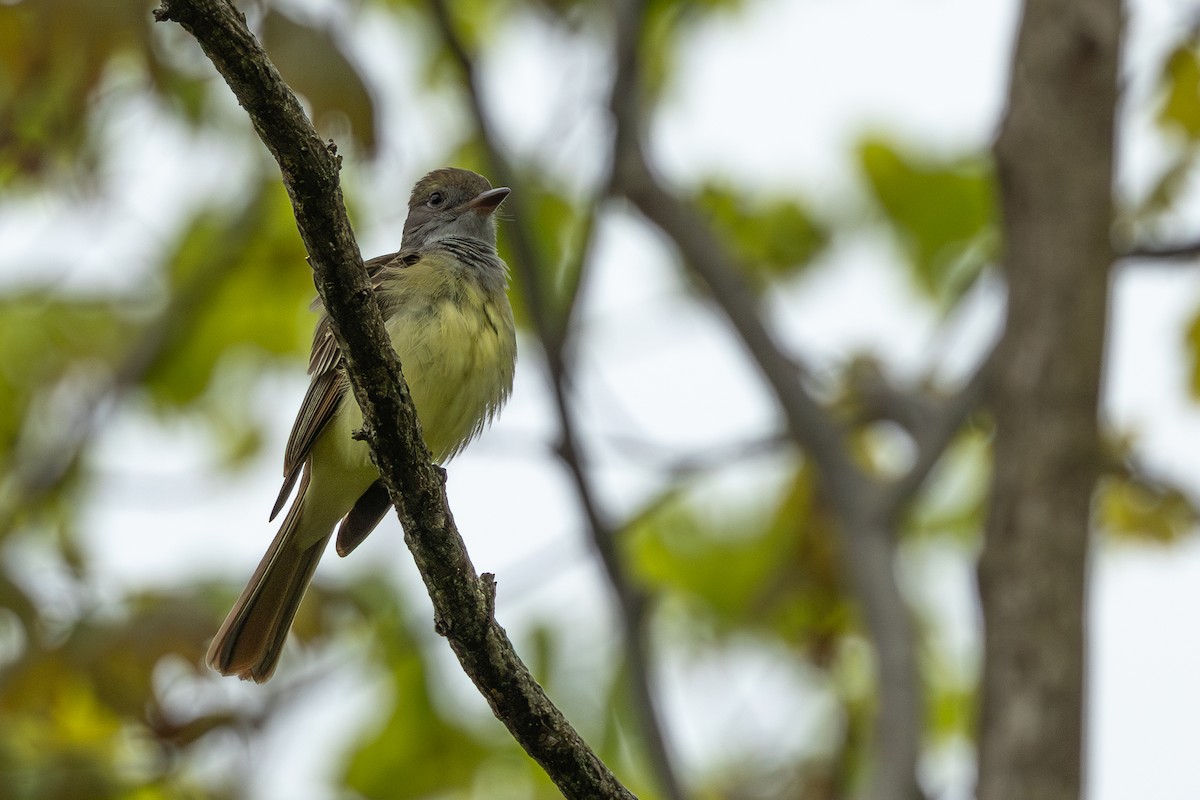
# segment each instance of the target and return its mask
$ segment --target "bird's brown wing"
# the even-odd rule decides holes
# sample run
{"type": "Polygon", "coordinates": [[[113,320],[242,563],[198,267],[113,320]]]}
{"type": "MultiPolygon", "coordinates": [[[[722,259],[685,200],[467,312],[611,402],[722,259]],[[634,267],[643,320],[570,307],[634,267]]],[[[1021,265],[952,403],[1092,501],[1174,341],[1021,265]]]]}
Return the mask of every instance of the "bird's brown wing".
{"type": "MultiPolygon", "coordinates": [[[[335,413],[348,387],[342,356],[333,333],[329,317],[323,310],[315,329],[308,370],[312,378],[290,433],[284,456],[284,482],[271,513],[271,519],[275,518],[285,503],[297,481],[314,443],[335,413]]],[[[365,263],[373,288],[378,290],[387,266],[397,267],[411,263],[413,254],[407,250],[371,259],[365,263]]],[[[314,300],[314,308],[320,308],[320,298],[314,300]]]]}

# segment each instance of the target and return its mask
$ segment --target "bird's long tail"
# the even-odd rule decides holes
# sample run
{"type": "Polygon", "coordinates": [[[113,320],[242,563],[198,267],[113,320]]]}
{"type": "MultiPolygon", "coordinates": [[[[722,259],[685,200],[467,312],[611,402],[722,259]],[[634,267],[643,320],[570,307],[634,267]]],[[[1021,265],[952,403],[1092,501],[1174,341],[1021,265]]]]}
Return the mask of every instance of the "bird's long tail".
{"type": "Polygon", "coordinates": [[[295,500],[280,529],[246,587],[213,640],[206,657],[209,666],[225,675],[235,675],[261,683],[270,678],[274,671],[283,645],[303,597],[332,532],[307,546],[301,546],[296,535],[301,519],[307,479],[305,475],[295,500]]]}

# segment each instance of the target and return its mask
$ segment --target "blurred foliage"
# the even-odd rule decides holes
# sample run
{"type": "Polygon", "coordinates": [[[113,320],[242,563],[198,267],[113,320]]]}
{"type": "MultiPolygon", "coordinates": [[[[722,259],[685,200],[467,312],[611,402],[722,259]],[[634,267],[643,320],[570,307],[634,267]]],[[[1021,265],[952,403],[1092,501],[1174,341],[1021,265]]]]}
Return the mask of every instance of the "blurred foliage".
{"type": "Polygon", "coordinates": [[[650,98],[657,99],[667,92],[676,73],[676,65],[680,44],[697,24],[706,21],[719,20],[722,14],[733,14],[745,4],[743,0],[696,0],[692,2],[680,2],[676,0],[651,0],[647,4],[642,39],[640,46],[643,63],[641,68],[644,87],[650,98]]]}
{"type": "Polygon", "coordinates": [[[120,346],[130,335],[134,323],[103,299],[65,297],[46,288],[16,291],[0,296],[0,464],[7,462],[16,450],[24,421],[28,420],[33,402],[74,370],[89,363],[114,363],[120,352],[120,346]]]}
{"type": "MultiPolygon", "coordinates": [[[[235,587],[196,582],[166,590],[98,587],[91,554],[76,535],[106,474],[91,457],[98,427],[115,408],[147,409],[158,423],[196,425],[215,446],[215,470],[234,471],[261,448],[252,396],[270,369],[303,370],[311,332],[313,286],[288,202],[273,167],[251,177],[241,194],[202,195],[180,186],[175,226],[121,291],[32,280],[0,282],[0,798],[245,799],[253,764],[244,756],[320,686],[322,655],[353,658],[378,686],[373,718],[344,743],[333,796],[368,798],[553,798],[558,792],[482,707],[473,715],[449,702],[436,637],[415,633],[392,576],[367,573],[346,589],[317,582],[302,608],[280,675],[239,696],[200,666],[205,644],[234,598],[235,587]],[[215,754],[224,766],[216,775],[198,768],[215,754]]],[[[621,554],[651,599],[656,647],[681,649],[694,662],[748,646],[776,655],[793,675],[817,685],[834,710],[810,753],[703,766],[687,778],[698,798],[844,798],[870,759],[871,657],[844,589],[831,524],[810,465],[798,459],[777,470],[777,488],[734,497],[708,481],[744,469],[736,459],[663,479],[660,491],[619,525],[621,554]]],[[[103,210],[113,119],[132,98],[237,152],[262,155],[243,118],[230,117],[228,91],[184,32],[152,21],[153,0],[11,0],[0,4],[0,184],[10,205],[61,196],[103,210]]],[[[312,4],[260,0],[245,5],[251,22],[326,134],[336,137],[349,162],[367,162],[386,151],[381,109],[394,87],[376,84],[354,32],[368,14],[388,14],[419,31],[424,43],[412,67],[443,113],[465,117],[461,77],[437,37],[426,3],[406,0],[343,4],[323,16],[312,4]]],[[[992,260],[997,246],[993,175],[985,160],[930,155],[877,135],[860,142],[856,158],[879,224],[899,242],[915,286],[949,310],[992,260]]],[[[837,236],[862,230],[855,214],[801,193],[764,197],[752,187],[693,178],[695,205],[763,293],[814,263],[837,236]]],[[[627,689],[628,672],[610,659],[580,669],[561,629],[537,625],[520,648],[560,705],[596,710],[581,731],[644,799],[657,797],[627,689]]],[[[553,328],[566,325],[578,299],[597,210],[553,175],[554,163],[519,163],[508,211],[528,222],[537,280],[553,328]]],[[[905,543],[971,551],[986,513],[990,429],[981,418],[960,435],[903,521],[905,543]]],[[[1196,506],[1184,492],[1140,472],[1123,444],[1097,497],[1097,526],[1115,538],[1171,543],[1196,528],[1196,506]]],[[[1130,205],[1139,221],[1168,211],[1188,185],[1200,136],[1200,49],[1191,31],[1164,60],[1157,120],[1179,149],[1148,197],[1130,205]]],[[[495,31],[514,18],[597,40],[607,35],[607,5],[588,0],[460,0],[449,4],[454,24],[471,50],[485,52],[495,31]]],[[[651,105],[669,96],[688,33],[741,12],[743,0],[652,0],[642,41],[651,105]]],[[[973,726],[973,678],[947,666],[928,621],[921,629],[930,739],[969,737],[973,726]]],[[[479,140],[470,133],[443,145],[446,162],[489,171],[479,140]]],[[[885,444],[856,422],[852,439],[867,464],[886,463],[885,444]]],[[[1200,398],[1200,316],[1187,335],[1194,395],[1200,398]]],[[[526,284],[512,288],[520,326],[530,329],[526,284]]],[[[508,232],[500,241],[510,265],[519,257],[508,232]]]]}
{"type": "Polygon", "coordinates": [[[111,71],[133,61],[150,87],[164,92],[178,87],[179,72],[160,57],[161,49],[153,44],[152,23],[145,0],[116,0],[102,4],[87,0],[28,0],[0,5],[0,187],[18,178],[45,179],[55,170],[89,170],[100,154],[95,151],[95,131],[88,125],[93,100],[111,71]]]}
{"type": "Polygon", "coordinates": [[[1195,183],[1197,160],[1200,155],[1200,30],[1186,31],[1176,46],[1163,57],[1158,82],[1157,112],[1154,119],[1167,145],[1159,149],[1166,157],[1158,168],[1158,175],[1143,195],[1128,200],[1120,232],[1129,241],[1152,241],[1156,238],[1158,223],[1169,215],[1195,183]]]}
{"type": "Polygon", "coordinates": [[[468,788],[476,771],[489,754],[487,746],[476,741],[474,734],[466,725],[441,717],[431,695],[431,677],[415,640],[405,629],[393,587],[385,579],[372,582],[360,582],[353,590],[370,617],[370,626],[376,634],[371,640],[382,650],[380,661],[386,665],[388,698],[378,709],[383,719],[377,730],[365,732],[346,765],[345,783],[362,797],[420,798],[444,791],[462,791],[468,788]]]}
{"type": "MultiPolygon", "coordinates": [[[[539,270],[535,275],[553,331],[563,331],[576,300],[582,275],[583,261],[580,250],[587,235],[588,218],[586,212],[574,205],[566,195],[549,187],[534,174],[517,178],[522,191],[519,199],[514,196],[514,213],[538,222],[526,229],[533,235],[530,244],[534,251],[533,268],[539,270]]],[[[528,287],[518,280],[513,282],[511,297],[517,324],[525,329],[533,327],[528,287]]],[[[499,245],[501,256],[511,265],[518,265],[520,257],[514,249],[513,236],[501,237],[499,245]]]]}
{"type": "Polygon", "coordinates": [[[10,623],[25,626],[20,648],[5,648],[5,666],[0,675],[0,708],[5,724],[0,727],[0,792],[8,798],[97,798],[120,797],[179,798],[222,797],[177,774],[172,763],[173,742],[159,735],[165,728],[154,723],[163,717],[151,673],[162,658],[183,656],[189,663],[198,663],[213,614],[198,613],[203,606],[196,595],[146,594],[129,598],[124,618],[110,621],[86,616],[53,635],[29,625],[22,614],[10,623]]]}
{"type": "MultiPolygon", "coordinates": [[[[17,0],[0,4],[0,187],[18,180],[50,180],[70,175],[74,181],[91,173],[103,157],[97,137],[101,129],[94,117],[97,109],[116,100],[112,93],[151,93],[180,119],[198,125],[211,119],[205,112],[209,92],[227,92],[224,84],[214,81],[194,42],[180,30],[154,24],[151,12],[155,4],[146,0],[17,0]]],[[[363,76],[327,29],[293,20],[274,8],[268,8],[261,30],[291,85],[310,102],[319,124],[329,122],[334,133],[348,130],[354,143],[370,154],[376,147],[375,111],[363,76]]]]}
{"type": "Polygon", "coordinates": [[[920,503],[914,504],[905,520],[904,535],[908,541],[934,539],[959,546],[975,547],[979,544],[990,486],[990,428],[977,424],[961,432],[946,450],[925,490],[920,503]]]}
{"type": "Polygon", "coordinates": [[[734,512],[731,519],[715,519],[694,506],[687,494],[674,489],[644,508],[627,532],[631,564],[648,584],[676,601],[689,616],[717,637],[739,636],[752,631],[790,643],[818,665],[830,664],[839,638],[852,628],[853,615],[841,589],[836,555],[827,517],[814,496],[815,484],[811,468],[800,467],[784,492],[768,506],[766,498],[756,498],[755,507],[734,512]]]}
{"type": "Polygon", "coordinates": [[[1200,399],[1200,312],[1192,320],[1184,335],[1184,343],[1189,359],[1188,389],[1193,400],[1200,399]]]}
{"type": "Polygon", "coordinates": [[[758,287],[764,288],[780,278],[792,274],[812,261],[828,244],[830,233],[801,202],[793,199],[765,199],[748,196],[734,187],[708,183],[701,188],[696,199],[697,204],[709,214],[715,229],[725,240],[737,257],[738,262],[758,287]]]}
{"type": "Polygon", "coordinates": [[[1111,437],[1107,444],[1109,460],[1113,465],[1098,486],[1095,512],[1097,525],[1111,540],[1149,544],[1169,544],[1193,533],[1200,524],[1200,509],[1195,498],[1174,482],[1153,474],[1140,463],[1137,456],[1135,436],[1128,435],[1121,437],[1111,437]]]}
{"type": "Polygon", "coordinates": [[[970,286],[983,269],[995,258],[997,244],[994,180],[989,165],[980,159],[935,159],[913,155],[882,139],[870,138],[859,144],[859,162],[871,193],[899,240],[910,262],[914,282],[918,288],[948,307],[970,286]]]}
{"type": "Polygon", "coordinates": [[[1190,142],[1200,141],[1200,41],[1193,35],[1189,40],[1182,43],[1168,55],[1163,65],[1162,84],[1162,98],[1157,118],[1160,125],[1176,132],[1190,142]]]}
{"type": "Polygon", "coordinates": [[[289,201],[278,181],[265,182],[245,205],[230,207],[226,204],[200,210],[187,223],[173,252],[167,253],[164,264],[171,301],[163,312],[172,327],[141,380],[157,404],[183,408],[199,400],[212,382],[220,361],[232,352],[250,349],[277,357],[302,354],[310,342],[313,319],[307,309],[315,293],[310,275],[297,266],[304,263],[305,251],[297,236],[289,201]]]}
{"type": "Polygon", "coordinates": [[[935,652],[927,655],[922,665],[926,678],[925,686],[927,705],[926,718],[927,734],[931,740],[942,742],[969,740],[974,736],[977,724],[978,703],[973,677],[969,674],[964,675],[962,669],[948,663],[941,654],[935,652]]]}
{"type": "Polygon", "coordinates": [[[1143,542],[1150,541],[1170,543],[1192,533],[1200,522],[1195,503],[1176,487],[1159,486],[1137,479],[1111,479],[1100,484],[1098,501],[1098,524],[1114,538],[1143,542]]]}
{"type": "Polygon", "coordinates": [[[284,79],[308,101],[310,115],[320,130],[343,141],[348,133],[367,156],[375,154],[377,139],[375,104],[365,80],[330,30],[317,25],[302,24],[273,7],[268,7],[260,27],[261,40],[284,79]]]}

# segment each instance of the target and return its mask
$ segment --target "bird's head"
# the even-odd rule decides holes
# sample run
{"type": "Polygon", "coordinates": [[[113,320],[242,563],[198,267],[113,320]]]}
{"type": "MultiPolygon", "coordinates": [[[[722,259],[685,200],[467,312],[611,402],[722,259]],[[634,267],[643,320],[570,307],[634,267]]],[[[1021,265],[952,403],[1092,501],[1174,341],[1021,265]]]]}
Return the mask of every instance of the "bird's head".
{"type": "Polygon", "coordinates": [[[496,239],[496,228],[493,213],[510,192],[507,187],[492,188],[488,180],[475,172],[457,168],[442,168],[429,173],[415,185],[409,203],[409,212],[403,230],[403,247],[408,248],[420,247],[438,239],[456,237],[478,239],[494,247],[496,239]]]}

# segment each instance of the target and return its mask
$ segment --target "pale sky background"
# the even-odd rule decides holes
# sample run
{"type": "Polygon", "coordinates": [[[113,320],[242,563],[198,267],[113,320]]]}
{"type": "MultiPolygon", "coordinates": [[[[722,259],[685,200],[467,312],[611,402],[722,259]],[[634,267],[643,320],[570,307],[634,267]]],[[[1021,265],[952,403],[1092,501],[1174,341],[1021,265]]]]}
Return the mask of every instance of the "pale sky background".
{"type": "MultiPolygon", "coordinates": [[[[727,174],[768,191],[798,191],[819,211],[862,208],[853,143],[874,130],[956,154],[984,148],[999,123],[1017,3],[1010,0],[762,0],[699,28],[686,44],[672,97],[655,122],[653,148],[666,175],[683,183],[700,174],[727,174]]],[[[678,300],[670,252],[630,217],[617,212],[600,231],[596,273],[589,284],[582,319],[590,334],[578,376],[602,497],[616,516],[654,492],[649,473],[610,442],[613,435],[644,439],[684,454],[765,433],[776,413],[733,339],[710,313],[678,300]]],[[[1200,639],[1193,622],[1200,603],[1200,538],[1166,548],[1102,544],[1093,563],[1089,799],[1200,798],[1196,743],[1200,717],[1200,639]]],[[[170,585],[187,573],[219,575],[241,586],[275,530],[265,517],[278,488],[280,453],[306,378],[290,373],[268,376],[259,398],[271,442],[250,470],[233,477],[208,471],[213,452],[194,429],[151,426],[136,408],[116,413],[95,457],[104,473],[85,523],[103,597],[120,585],[170,585]]],[[[519,642],[529,623],[554,618],[577,640],[576,657],[589,660],[612,647],[606,591],[583,541],[567,480],[545,457],[552,409],[532,347],[526,347],[512,401],[497,426],[450,467],[450,500],[477,567],[499,575],[498,617],[519,642]]],[[[161,212],[183,185],[197,198],[235,193],[242,170],[217,143],[163,123],[148,106],[114,114],[114,203],[80,218],[78,207],[44,201],[0,217],[0,280],[29,279],[21,267],[76,259],[66,285],[138,281],[138,264],[179,222],[161,212]]],[[[895,246],[878,234],[837,241],[821,262],[769,305],[782,340],[821,370],[866,347],[879,353],[902,374],[961,374],[997,330],[1001,299],[995,286],[982,286],[947,329],[904,282],[895,246]]],[[[1116,279],[1106,409],[1116,429],[1137,431],[1148,463],[1200,495],[1200,412],[1187,398],[1181,346],[1186,325],[1200,307],[1200,269],[1143,269],[1116,279]]],[[[804,753],[832,709],[819,692],[758,647],[696,663],[667,662],[662,669],[671,738],[688,766],[735,761],[764,745],[804,753]]],[[[605,55],[525,21],[513,23],[484,60],[489,102],[504,140],[517,154],[539,150],[579,186],[597,174],[605,55]]],[[[385,153],[363,181],[374,213],[358,225],[365,256],[394,249],[410,183],[431,166],[462,121],[454,108],[395,77],[411,74],[419,41],[380,17],[349,31],[367,45],[362,67],[381,86],[385,153]]],[[[322,777],[374,703],[371,677],[350,665],[313,665],[335,671],[327,688],[239,763],[258,760],[259,797],[323,800],[322,777]]],[[[963,671],[977,658],[971,554],[940,550],[906,558],[905,573],[916,603],[934,611],[963,671]]],[[[1131,107],[1146,95],[1160,51],[1197,12],[1191,1],[1143,0],[1132,4],[1127,76],[1131,107]]],[[[323,578],[349,579],[366,564],[394,564],[416,615],[429,609],[393,519],[348,559],[326,558],[323,578]]],[[[1140,117],[1122,126],[1122,185],[1136,192],[1159,161],[1162,144],[1140,117]]],[[[937,797],[966,798],[972,779],[961,750],[949,747],[930,758],[926,776],[937,797]]],[[[444,670],[452,703],[487,714],[446,649],[444,670]]],[[[1177,219],[1179,235],[1200,234],[1200,204],[1192,203],[1177,219]]],[[[347,24],[335,0],[308,0],[298,5],[347,24]]],[[[256,687],[229,680],[219,690],[253,704],[256,687]]],[[[741,481],[761,481],[779,461],[749,463],[741,481]]],[[[225,769],[228,752],[214,752],[208,769],[225,769]]],[[[737,496],[733,480],[717,498],[737,496]]]]}

